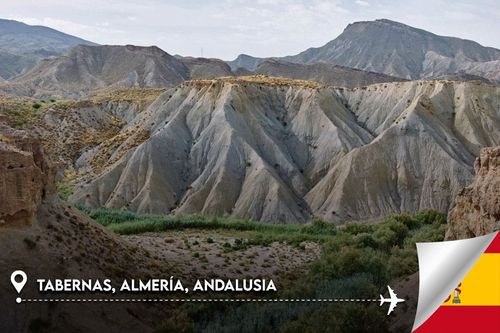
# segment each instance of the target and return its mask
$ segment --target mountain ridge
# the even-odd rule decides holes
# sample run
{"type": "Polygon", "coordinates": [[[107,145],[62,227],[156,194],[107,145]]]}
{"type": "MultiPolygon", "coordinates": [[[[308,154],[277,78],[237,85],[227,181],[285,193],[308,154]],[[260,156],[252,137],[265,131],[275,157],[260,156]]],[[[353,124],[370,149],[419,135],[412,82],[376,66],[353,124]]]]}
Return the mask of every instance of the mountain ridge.
{"type": "Polygon", "coordinates": [[[405,24],[385,19],[381,19],[373,21],[362,21],[349,24],[339,36],[322,46],[310,48],[298,54],[284,57],[257,58],[246,55],[229,62],[232,67],[242,65],[253,71],[263,60],[274,59],[305,64],[324,62],[385,74],[408,79],[422,79],[451,74],[464,71],[468,74],[478,75],[495,82],[500,82],[500,50],[490,47],[485,47],[476,42],[455,37],[440,36],[427,31],[409,26],[405,24]]]}
{"type": "Polygon", "coordinates": [[[15,95],[33,96],[51,96],[77,98],[87,96],[99,90],[126,87],[160,87],[176,85],[189,78],[190,69],[180,60],[174,57],[155,46],[113,45],[101,45],[97,46],[77,45],[61,56],[43,60],[28,72],[18,77],[4,86],[4,90],[15,95]]]}
{"type": "MultiPolygon", "coordinates": [[[[76,98],[87,97],[100,91],[118,88],[140,87],[153,88],[173,86],[190,79],[208,79],[242,74],[233,72],[228,64],[218,59],[173,56],[155,46],[111,45],[100,45],[96,46],[78,45],[71,49],[64,55],[41,60],[33,69],[6,83],[0,84],[0,90],[10,95],[44,98],[56,97],[61,98],[76,98]]],[[[324,63],[305,65],[275,60],[263,61],[253,72],[248,71],[245,75],[253,74],[285,77],[293,79],[311,80],[320,83],[348,87],[361,86],[381,82],[404,81],[399,78],[377,73],[324,63]]]]}

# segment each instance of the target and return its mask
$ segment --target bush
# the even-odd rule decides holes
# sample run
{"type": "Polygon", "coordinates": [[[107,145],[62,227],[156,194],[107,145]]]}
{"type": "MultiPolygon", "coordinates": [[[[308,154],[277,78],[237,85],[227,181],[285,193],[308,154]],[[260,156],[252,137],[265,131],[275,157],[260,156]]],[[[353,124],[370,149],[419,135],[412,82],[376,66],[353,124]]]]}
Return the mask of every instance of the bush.
{"type": "Polygon", "coordinates": [[[35,109],[39,109],[41,106],[42,105],[36,102],[32,104],[32,107],[35,109]]]}
{"type": "Polygon", "coordinates": [[[365,224],[353,223],[345,224],[344,231],[353,235],[356,235],[360,233],[368,233],[373,232],[374,228],[374,226],[373,225],[365,224]]]}
{"type": "Polygon", "coordinates": [[[303,227],[303,232],[309,234],[322,234],[335,235],[337,230],[335,225],[331,223],[328,223],[321,219],[317,217],[313,219],[312,223],[303,227]]]}
{"type": "Polygon", "coordinates": [[[72,194],[73,194],[73,188],[66,183],[62,182],[60,182],[57,186],[57,192],[60,199],[64,201],[68,201],[69,196],[72,194]]]}

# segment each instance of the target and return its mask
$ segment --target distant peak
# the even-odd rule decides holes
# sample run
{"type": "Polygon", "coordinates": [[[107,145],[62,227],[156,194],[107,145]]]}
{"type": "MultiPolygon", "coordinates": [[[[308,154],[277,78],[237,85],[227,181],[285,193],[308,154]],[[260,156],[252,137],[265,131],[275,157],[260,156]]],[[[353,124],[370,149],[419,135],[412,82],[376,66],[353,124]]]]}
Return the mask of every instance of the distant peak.
{"type": "Polygon", "coordinates": [[[358,26],[363,25],[361,26],[379,25],[383,25],[395,27],[406,28],[412,28],[412,27],[405,24],[387,19],[375,19],[377,20],[369,21],[360,21],[354,22],[350,24],[346,27],[346,30],[350,27],[358,26]]]}
{"type": "Polygon", "coordinates": [[[400,26],[408,26],[408,25],[395,21],[394,21],[387,19],[376,19],[375,22],[379,22],[391,25],[400,26]]]}
{"type": "Polygon", "coordinates": [[[247,54],[239,54],[236,58],[235,60],[240,59],[254,59],[254,57],[247,54]]]}
{"type": "Polygon", "coordinates": [[[350,24],[345,28],[344,32],[351,32],[356,33],[363,32],[370,28],[375,27],[381,29],[407,31],[415,32],[419,34],[428,35],[435,35],[427,31],[398,22],[387,19],[377,19],[373,21],[360,21],[350,24]]]}

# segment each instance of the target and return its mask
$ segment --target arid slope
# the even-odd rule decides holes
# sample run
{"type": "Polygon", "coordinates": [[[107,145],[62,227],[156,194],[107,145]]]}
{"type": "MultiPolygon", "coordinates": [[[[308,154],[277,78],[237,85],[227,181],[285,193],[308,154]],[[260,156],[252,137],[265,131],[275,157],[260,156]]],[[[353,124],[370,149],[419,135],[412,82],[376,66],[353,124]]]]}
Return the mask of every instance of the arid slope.
{"type": "Polygon", "coordinates": [[[423,81],[378,84],[351,90],[333,88],[306,81],[284,80],[258,76],[187,82],[164,93],[119,134],[87,154],[80,167],[86,171],[85,182],[78,185],[71,200],[92,207],[104,206],[143,212],[186,214],[197,213],[249,218],[273,222],[306,222],[313,216],[320,216],[331,221],[377,218],[395,212],[411,212],[426,208],[448,209],[452,199],[472,178],[473,162],[481,147],[498,145],[500,139],[499,88],[475,83],[460,83],[444,81],[423,81]]]}

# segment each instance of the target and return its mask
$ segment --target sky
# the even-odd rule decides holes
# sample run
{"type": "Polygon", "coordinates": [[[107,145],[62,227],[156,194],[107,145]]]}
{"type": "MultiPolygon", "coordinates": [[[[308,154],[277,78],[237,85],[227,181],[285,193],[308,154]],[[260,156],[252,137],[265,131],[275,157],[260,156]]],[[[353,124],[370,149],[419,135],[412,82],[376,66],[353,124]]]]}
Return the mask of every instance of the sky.
{"type": "Polygon", "coordinates": [[[0,17],[21,21],[28,24],[43,25],[101,44],[130,44],[146,46],[155,45],[172,54],[211,57],[231,60],[241,53],[262,57],[292,55],[311,47],[318,47],[337,37],[349,23],[384,18],[400,22],[438,34],[474,40],[485,46],[500,47],[500,3],[496,0],[463,1],[459,0],[426,0],[414,1],[380,0],[160,0],[10,0],[2,1],[0,17]]]}

